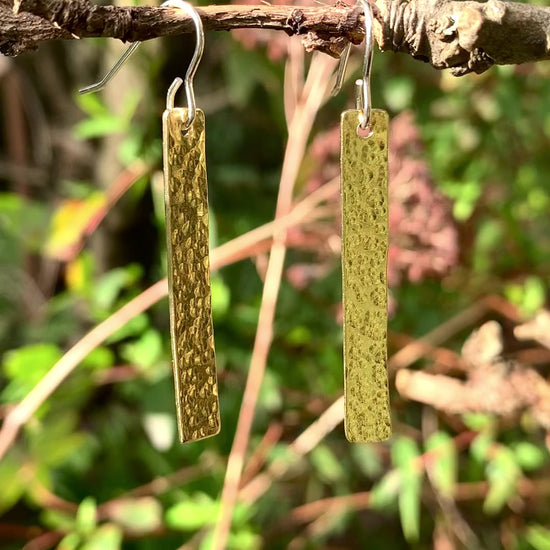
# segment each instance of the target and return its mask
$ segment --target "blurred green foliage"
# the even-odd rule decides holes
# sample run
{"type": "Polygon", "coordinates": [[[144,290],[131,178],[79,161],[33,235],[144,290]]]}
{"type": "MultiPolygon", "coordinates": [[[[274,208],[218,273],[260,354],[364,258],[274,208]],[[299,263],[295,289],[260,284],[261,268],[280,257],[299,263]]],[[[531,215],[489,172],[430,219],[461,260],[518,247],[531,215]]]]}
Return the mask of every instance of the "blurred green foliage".
{"type": "MultiPolygon", "coordinates": [[[[255,450],[272,424],[282,425],[282,436],[269,447],[264,467],[285,470],[255,502],[236,506],[228,548],[239,550],[262,548],[431,548],[439,530],[459,545],[468,539],[453,522],[454,513],[475,532],[474,541],[482,548],[550,549],[550,519],[547,508],[550,473],[545,434],[526,420],[512,426],[487,415],[466,415],[457,424],[441,414],[432,433],[423,431],[424,406],[402,400],[392,389],[396,435],[387,444],[349,445],[339,427],[306,456],[296,456],[288,445],[342,393],[341,328],[334,313],[340,298],[340,273],[337,259],[327,274],[301,289],[284,280],[279,297],[272,350],[255,417],[250,449],[255,450]],[[354,506],[329,508],[306,521],[297,520],[292,511],[304,503],[359,494],[354,506]],[[476,432],[468,451],[455,445],[460,429],[476,432]],[[529,500],[518,488],[532,478],[538,480],[529,500]]],[[[0,548],[23,548],[22,541],[53,533],[51,546],[64,550],[173,549],[187,542],[186,548],[209,549],[220,503],[220,495],[244,387],[260,305],[262,282],[255,264],[248,260],[227,266],[211,278],[223,430],[218,437],[180,447],[176,440],[166,300],[138,315],[97,347],[41,406],[0,463],[0,510],[6,535],[0,535],[0,548]]],[[[425,144],[424,156],[438,189],[453,201],[452,214],[460,232],[460,262],[442,281],[405,282],[392,290],[397,306],[389,329],[417,338],[488,294],[502,295],[528,317],[547,303],[550,268],[550,66],[496,67],[485,74],[455,79],[401,55],[375,55],[373,103],[395,115],[411,109],[425,144]]],[[[118,135],[116,155],[122,171],[139,160],[148,167],[126,196],[123,215],[136,218],[156,236],[151,260],[100,262],[97,246],[88,243],[64,263],[57,262],[58,275],[45,292],[33,278],[33,262],[48,249],[62,250],[81,239],[78,221],[95,216],[104,204],[108,182],[95,180],[92,173],[82,180],[57,182],[54,193],[27,198],[5,179],[0,186],[0,282],[1,414],[28,394],[74,342],[164,275],[162,188],[157,185],[161,151],[158,118],[173,66],[181,70],[181,54],[169,45],[154,57],[146,49],[138,66],[148,102],[135,89],[121,89],[123,107],[116,112],[99,96],[71,97],[82,111],[67,140],[91,140],[98,164],[104,159],[101,140],[118,135]],[[59,219],[61,200],[70,201],[59,219]],[[65,234],[55,233],[56,216],[65,234]],[[145,196],[149,208],[140,211],[145,196]]],[[[270,60],[262,46],[249,51],[229,36],[208,36],[206,57],[199,71],[196,95],[207,114],[207,152],[214,247],[272,220],[287,131],[283,103],[284,60],[270,60]]],[[[337,124],[340,111],[352,102],[349,81],[344,92],[327,104],[318,116],[314,135],[337,124]]],[[[291,262],[311,262],[311,254],[297,249],[289,254],[291,262]]],[[[303,170],[297,188],[304,188],[308,176],[303,170]]],[[[457,352],[464,338],[447,343],[457,352]]],[[[120,237],[120,250],[131,244],[120,237]]]]}

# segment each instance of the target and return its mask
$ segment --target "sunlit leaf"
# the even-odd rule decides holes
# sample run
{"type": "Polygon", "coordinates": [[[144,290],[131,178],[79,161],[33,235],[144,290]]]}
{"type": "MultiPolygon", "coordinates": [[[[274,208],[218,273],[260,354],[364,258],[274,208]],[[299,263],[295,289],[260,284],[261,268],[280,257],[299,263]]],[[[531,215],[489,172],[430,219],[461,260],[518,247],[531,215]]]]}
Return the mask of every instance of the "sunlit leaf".
{"type": "Polygon", "coordinates": [[[97,521],[97,508],[95,500],[90,497],[86,497],[80,504],[77,511],[75,523],[75,527],[80,534],[84,536],[88,535],[93,532],[96,527],[97,521]]]}
{"type": "Polygon", "coordinates": [[[438,490],[443,496],[450,497],[452,496],[457,479],[458,471],[458,456],[455,444],[451,436],[444,432],[440,431],[431,435],[426,442],[426,450],[430,452],[430,458],[427,466],[431,472],[431,478],[436,490],[438,490]]]}
{"type": "Polygon", "coordinates": [[[536,550],[550,550],[550,530],[546,527],[539,525],[532,525],[527,528],[525,536],[526,541],[536,550]]]}
{"type": "Polygon", "coordinates": [[[94,261],[92,255],[84,251],[71,261],[67,263],[65,271],[65,279],[68,289],[78,295],[87,296],[91,293],[93,283],[94,261]]]}
{"type": "Polygon", "coordinates": [[[111,519],[126,530],[134,534],[145,534],[159,528],[162,524],[162,516],[163,512],[162,507],[158,501],[151,497],[143,497],[134,499],[117,499],[109,509],[109,514],[111,519]]]}
{"type": "Polygon", "coordinates": [[[30,345],[5,353],[3,359],[2,370],[5,375],[10,381],[7,386],[2,392],[2,400],[10,402],[19,401],[27,395],[62,356],[61,350],[54,344],[48,344],[47,343],[30,345]]]}
{"type": "Polygon", "coordinates": [[[44,509],[40,516],[41,522],[46,526],[54,530],[65,532],[73,531],[75,528],[75,518],[73,514],[53,509],[44,509]]]}
{"type": "Polygon", "coordinates": [[[466,413],[462,415],[462,417],[464,422],[469,429],[479,432],[490,428],[494,425],[495,421],[494,417],[488,414],[480,413],[466,413]]]}
{"type": "Polygon", "coordinates": [[[121,355],[127,362],[145,369],[151,368],[157,364],[162,354],[162,338],[157,330],[150,328],[143,333],[140,337],[124,345],[121,349],[121,355]]]}
{"type": "Polygon", "coordinates": [[[482,463],[486,461],[489,456],[489,451],[494,442],[494,438],[493,434],[489,431],[485,431],[480,433],[475,437],[470,446],[470,454],[477,462],[482,463]]]}
{"type": "Polygon", "coordinates": [[[123,532],[118,526],[111,524],[104,524],[97,529],[91,536],[89,536],[85,544],[83,544],[80,550],[120,550],[122,545],[123,536],[123,532]]]}
{"type": "Polygon", "coordinates": [[[486,496],[483,506],[485,513],[490,514],[498,513],[511,497],[516,493],[517,487],[517,483],[521,475],[520,469],[516,461],[516,458],[512,450],[504,446],[499,446],[488,463],[487,468],[487,477],[489,484],[489,490],[486,496]]]}
{"type": "Polygon", "coordinates": [[[89,228],[94,223],[94,219],[101,215],[106,205],[106,198],[103,192],[95,192],[85,199],[66,199],[59,205],[52,216],[50,233],[44,248],[44,253],[49,256],[62,261],[68,259],[75,247],[79,244],[89,228]]]}
{"type": "Polygon", "coordinates": [[[167,526],[173,529],[184,531],[194,531],[208,525],[213,525],[217,520],[219,509],[219,502],[213,500],[205,494],[200,493],[185,499],[171,507],[165,512],[165,522],[167,526]]]}
{"type": "Polygon", "coordinates": [[[247,529],[240,529],[230,533],[228,540],[228,549],[233,550],[259,550],[262,546],[262,540],[260,536],[252,531],[247,529]]]}
{"type": "Polygon", "coordinates": [[[224,282],[220,276],[213,275],[211,281],[211,293],[212,315],[214,319],[222,319],[227,313],[230,303],[230,299],[231,299],[229,287],[224,282]]]}
{"type": "Polygon", "coordinates": [[[401,474],[401,483],[398,495],[398,501],[400,517],[404,536],[409,541],[418,541],[420,530],[420,509],[423,472],[418,462],[420,452],[415,441],[409,438],[401,437],[396,439],[392,446],[391,453],[393,463],[401,474]]]}
{"type": "Polygon", "coordinates": [[[397,497],[401,486],[401,474],[399,470],[395,469],[390,471],[382,477],[380,481],[375,484],[371,490],[370,504],[372,508],[381,509],[387,508],[397,501],[397,497]]]}
{"type": "Polygon", "coordinates": [[[76,533],[70,533],[62,539],[57,547],[57,550],[78,550],[80,546],[81,540],[80,536],[76,533]]]}
{"type": "Polygon", "coordinates": [[[524,471],[532,471],[538,469],[548,462],[548,453],[540,447],[528,442],[525,441],[519,442],[512,447],[515,456],[518,464],[524,471]]]}
{"type": "Polygon", "coordinates": [[[508,284],[505,288],[505,294],[508,300],[519,307],[523,311],[525,315],[529,316],[533,315],[542,308],[546,299],[547,290],[547,286],[540,277],[528,276],[522,284],[508,284]]]}

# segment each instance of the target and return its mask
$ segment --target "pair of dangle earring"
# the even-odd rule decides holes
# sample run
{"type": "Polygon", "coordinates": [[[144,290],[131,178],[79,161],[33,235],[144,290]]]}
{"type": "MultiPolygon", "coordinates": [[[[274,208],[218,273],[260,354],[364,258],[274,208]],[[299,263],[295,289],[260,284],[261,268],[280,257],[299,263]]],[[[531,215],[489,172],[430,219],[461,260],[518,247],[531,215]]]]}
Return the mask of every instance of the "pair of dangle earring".
{"type": "MultiPolygon", "coordinates": [[[[342,262],[343,281],[345,433],[350,442],[382,441],[391,435],[387,372],[387,279],[386,274],[388,243],[388,117],[387,112],[371,108],[370,85],[373,45],[371,8],[366,0],[360,0],[365,10],[365,36],[366,48],[363,78],[356,82],[357,108],[342,113],[341,124],[342,262]]],[[[196,48],[184,79],[176,78],[168,90],[166,106],[162,119],[163,132],[164,184],[166,219],[170,323],[178,430],[181,442],[198,440],[217,434],[220,428],[219,407],[211,309],[209,263],[208,206],[205,151],[204,113],[194,105],[193,78],[203,53],[204,35],[201,19],[194,8],[182,0],[169,0],[161,6],[183,9],[192,17],[197,37],[196,48]],[[188,107],[174,107],[175,94],[183,83],[188,107]]],[[[140,42],[132,44],[102,81],[79,91],[85,93],[99,90],[112,78],[138,46],[140,42]]],[[[339,87],[346,65],[348,49],[341,64],[337,86],[339,87]]]]}
{"type": "MultiPolygon", "coordinates": [[[[192,6],[181,0],[169,0],[160,6],[185,10],[192,19],[197,37],[194,54],[183,80],[179,77],[174,80],[167,93],[166,108],[162,116],[164,189],[166,222],[167,265],[171,343],[178,431],[180,442],[194,441],[218,434],[220,427],[220,418],[211,308],[209,247],[209,217],[205,152],[205,120],[203,111],[196,107],[193,86],[193,79],[204,49],[204,32],[200,16],[192,6]],[[188,107],[175,107],[175,95],[183,83],[188,107]]],[[[137,42],[132,44],[106,76],[99,83],[80,89],[80,93],[94,92],[103,88],[117,72],[138,46],[137,42]]]]}

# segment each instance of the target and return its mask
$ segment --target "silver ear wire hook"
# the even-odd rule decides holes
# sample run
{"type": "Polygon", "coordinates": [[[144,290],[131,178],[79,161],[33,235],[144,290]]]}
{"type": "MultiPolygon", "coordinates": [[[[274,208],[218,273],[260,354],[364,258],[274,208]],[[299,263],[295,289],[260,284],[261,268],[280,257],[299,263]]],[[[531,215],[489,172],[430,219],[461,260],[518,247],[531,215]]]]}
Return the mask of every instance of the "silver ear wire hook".
{"type": "MultiPolygon", "coordinates": [[[[193,85],[193,79],[203,54],[205,40],[203,27],[201,19],[195,8],[183,0],[168,0],[160,5],[163,7],[171,7],[183,10],[191,17],[195,27],[196,35],[197,39],[194,53],[183,80],[178,76],[172,83],[168,90],[166,100],[166,109],[174,109],[175,95],[183,82],[186,95],[188,112],[186,124],[187,128],[193,122],[196,112],[196,106],[193,85]]],[[[135,42],[125,52],[106,75],[98,82],[78,90],[80,94],[84,94],[98,91],[104,88],[107,84],[118,72],[122,66],[142,42],[135,42]]]]}
{"type": "MultiPolygon", "coordinates": [[[[363,72],[363,77],[355,81],[356,91],[356,106],[358,110],[362,111],[360,118],[360,127],[365,130],[370,120],[371,103],[370,84],[370,75],[372,63],[373,50],[372,27],[372,10],[370,5],[367,0],[357,0],[364,7],[365,21],[365,56],[363,72]]],[[[334,96],[340,91],[343,82],[351,48],[351,42],[346,47],[341,56],[335,83],[330,95],[334,96]]]]}
{"type": "Polygon", "coordinates": [[[365,129],[370,122],[371,104],[370,75],[372,65],[373,49],[372,26],[373,19],[371,7],[367,0],[359,0],[364,9],[365,19],[365,54],[363,72],[363,77],[355,81],[356,91],[356,103],[357,109],[362,111],[360,118],[360,128],[365,129]]]}

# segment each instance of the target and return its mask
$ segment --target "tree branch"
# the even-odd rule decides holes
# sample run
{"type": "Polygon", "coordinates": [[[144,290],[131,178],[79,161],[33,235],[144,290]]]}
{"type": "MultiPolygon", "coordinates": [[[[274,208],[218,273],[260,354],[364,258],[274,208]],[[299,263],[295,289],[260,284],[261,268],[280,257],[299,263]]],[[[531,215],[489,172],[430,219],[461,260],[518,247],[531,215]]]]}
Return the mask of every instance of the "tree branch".
{"type": "MultiPolygon", "coordinates": [[[[408,53],[417,59],[428,62],[437,69],[451,68],[455,75],[484,71],[494,64],[517,64],[550,58],[550,7],[495,0],[484,2],[448,0],[372,0],[375,16],[374,35],[381,50],[408,53]]],[[[111,37],[126,41],[146,40],[157,37],[192,32],[191,19],[171,8],[98,6],[87,0],[0,0],[0,53],[13,56],[37,47],[42,41],[88,37],[111,37]]],[[[334,7],[246,5],[208,6],[198,8],[206,30],[229,30],[239,28],[258,28],[284,31],[289,35],[302,35],[307,51],[319,50],[337,57],[348,41],[357,44],[362,41],[364,20],[361,8],[347,6],[340,2],[334,7]]]]}
{"type": "MultiPolygon", "coordinates": [[[[44,2],[32,0],[23,0],[16,14],[7,6],[12,0],[0,0],[0,51],[6,55],[17,55],[27,50],[36,48],[40,42],[47,40],[92,37],[109,37],[131,42],[142,41],[157,37],[195,32],[190,17],[174,8],[100,6],[94,5],[85,0],[72,0],[44,2]]],[[[303,35],[308,49],[322,51],[337,58],[348,41],[358,45],[364,37],[362,12],[361,8],[339,7],[307,7],[252,5],[211,5],[197,8],[206,31],[218,31],[242,28],[257,28],[283,31],[290,35],[303,35]]]]}

